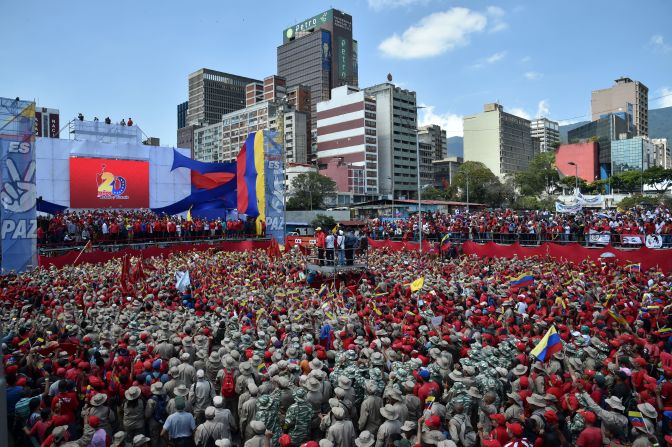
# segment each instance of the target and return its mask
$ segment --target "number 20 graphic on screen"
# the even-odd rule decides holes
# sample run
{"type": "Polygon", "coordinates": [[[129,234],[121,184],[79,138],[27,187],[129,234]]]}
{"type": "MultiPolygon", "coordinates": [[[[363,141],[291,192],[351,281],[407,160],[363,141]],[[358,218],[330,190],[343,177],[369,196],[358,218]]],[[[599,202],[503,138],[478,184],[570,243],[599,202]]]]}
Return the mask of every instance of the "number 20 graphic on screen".
{"type": "Polygon", "coordinates": [[[104,164],[100,167],[102,168],[96,179],[98,187],[97,189],[98,193],[98,197],[111,196],[118,196],[124,193],[126,189],[126,181],[123,177],[114,175],[113,173],[106,171],[106,165],[104,164]]]}

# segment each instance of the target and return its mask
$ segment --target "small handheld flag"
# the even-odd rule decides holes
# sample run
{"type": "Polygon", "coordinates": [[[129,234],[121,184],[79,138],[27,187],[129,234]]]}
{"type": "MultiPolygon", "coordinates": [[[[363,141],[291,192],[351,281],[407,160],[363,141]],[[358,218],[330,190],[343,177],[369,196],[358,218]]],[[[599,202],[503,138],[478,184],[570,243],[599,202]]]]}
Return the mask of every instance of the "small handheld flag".
{"type": "Polygon", "coordinates": [[[410,283],[410,288],[411,292],[415,292],[421,289],[424,285],[424,276],[423,276],[410,283]]]}
{"type": "Polygon", "coordinates": [[[543,362],[549,359],[554,354],[562,350],[562,342],[555,326],[551,326],[547,332],[534,349],[531,351],[531,355],[543,362]]]}

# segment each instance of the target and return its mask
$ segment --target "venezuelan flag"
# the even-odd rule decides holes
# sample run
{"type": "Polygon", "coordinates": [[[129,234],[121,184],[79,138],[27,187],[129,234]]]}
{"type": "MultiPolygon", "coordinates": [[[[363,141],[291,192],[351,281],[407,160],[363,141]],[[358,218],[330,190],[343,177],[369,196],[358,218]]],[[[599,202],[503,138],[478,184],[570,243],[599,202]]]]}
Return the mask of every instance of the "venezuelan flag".
{"type": "Polygon", "coordinates": [[[249,134],[237,157],[236,164],[237,174],[236,178],[237,184],[237,206],[238,212],[253,217],[257,217],[257,230],[260,231],[260,224],[265,218],[265,181],[264,158],[264,148],[265,144],[263,131],[257,131],[249,134]]]}
{"type": "Polygon", "coordinates": [[[322,284],[322,285],[318,292],[318,296],[321,298],[323,298],[326,296],[328,289],[326,284],[322,284]]]}
{"type": "Polygon", "coordinates": [[[551,326],[547,332],[535,348],[531,351],[531,355],[535,357],[540,361],[546,361],[554,354],[558,352],[562,349],[562,342],[555,326],[551,326]]]}
{"type": "Polygon", "coordinates": [[[620,315],[616,309],[612,307],[609,311],[608,309],[608,314],[617,322],[622,325],[627,325],[627,321],[621,316],[620,315]]]}
{"type": "Polygon", "coordinates": [[[638,411],[629,411],[628,414],[628,418],[630,421],[632,426],[635,427],[644,427],[644,421],[642,413],[638,411]]]}
{"type": "Polygon", "coordinates": [[[424,284],[424,276],[417,279],[411,283],[409,284],[411,292],[415,292],[423,288],[424,284]]]}
{"type": "Polygon", "coordinates": [[[511,279],[509,283],[510,287],[516,289],[528,286],[534,284],[534,277],[531,272],[526,272],[515,278],[511,279]]]}
{"type": "Polygon", "coordinates": [[[640,271],[641,269],[641,263],[638,263],[634,264],[630,264],[626,266],[627,269],[631,271],[640,271]]]}

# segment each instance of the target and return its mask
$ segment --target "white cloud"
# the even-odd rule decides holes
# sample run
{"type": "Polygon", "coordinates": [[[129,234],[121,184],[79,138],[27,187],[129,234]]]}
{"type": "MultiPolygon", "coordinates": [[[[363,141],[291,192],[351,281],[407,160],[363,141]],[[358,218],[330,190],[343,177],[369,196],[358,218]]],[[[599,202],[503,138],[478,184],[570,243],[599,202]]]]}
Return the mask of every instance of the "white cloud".
{"type": "Polygon", "coordinates": [[[463,136],[463,116],[450,113],[435,113],[435,106],[421,105],[426,108],[420,110],[419,124],[422,126],[433,124],[439,125],[442,129],[446,131],[447,137],[458,136],[463,136]]]}
{"type": "Polygon", "coordinates": [[[657,105],[659,108],[668,107],[672,107],[672,88],[668,87],[663,87],[659,89],[658,88],[656,97],[657,96],[661,97],[657,101],[657,105]]]}
{"type": "Polygon", "coordinates": [[[659,53],[666,54],[672,52],[672,45],[665,43],[664,37],[659,34],[651,36],[649,43],[650,47],[652,48],[654,52],[659,53]]]}
{"type": "Polygon", "coordinates": [[[549,103],[547,99],[539,100],[536,117],[539,118],[544,117],[548,117],[550,114],[550,110],[549,103]]]}
{"type": "Polygon", "coordinates": [[[426,3],[428,0],[368,0],[368,6],[372,9],[378,11],[385,9],[391,9],[399,7],[404,7],[411,6],[418,3],[426,3]]]}
{"type": "Polygon", "coordinates": [[[490,6],[486,8],[486,13],[491,20],[492,25],[488,32],[497,32],[502,31],[508,28],[508,24],[504,20],[505,12],[502,8],[495,6],[490,6]]]}
{"type": "Polygon", "coordinates": [[[471,68],[480,68],[497,63],[505,58],[507,53],[506,51],[502,51],[493,54],[487,57],[488,58],[481,59],[476,63],[471,68]]]}
{"type": "Polygon", "coordinates": [[[416,24],[405,30],[401,35],[395,34],[383,40],[379,46],[379,50],[386,56],[401,59],[413,59],[434,57],[461,46],[468,44],[470,34],[484,31],[488,21],[487,17],[483,14],[461,7],[455,7],[446,11],[433,13],[423,18],[416,24]]]}
{"type": "Polygon", "coordinates": [[[529,71],[524,73],[524,77],[529,80],[538,80],[542,78],[543,76],[543,74],[538,72],[533,71],[529,71]]]}
{"type": "Polygon", "coordinates": [[[533,59],[529,56],[525,56],[519,60],[523,63],[527,63],[531,61],[533,59]]]}
{"type": "Polygon", "coordinates": [[[521,108],[513,108],[509,110],[504,110],[507,112],[514,115],[528,120],[531,119],[531,115],[523,109],[521,108]]]}

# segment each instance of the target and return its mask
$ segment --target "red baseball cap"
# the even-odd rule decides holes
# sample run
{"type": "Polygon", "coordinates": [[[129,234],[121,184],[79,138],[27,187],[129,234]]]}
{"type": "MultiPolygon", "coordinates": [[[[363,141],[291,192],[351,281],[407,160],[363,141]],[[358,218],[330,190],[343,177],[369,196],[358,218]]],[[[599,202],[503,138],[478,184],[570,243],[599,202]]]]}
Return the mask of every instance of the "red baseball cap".
{"type": "Polygon", "coordinates": [[[509,431],[515,436],[518,437],[522,436],[523,432],[523,427],[521,424],[517,423],[510,423],[512,424],[507,423],[506,426],[509,431]]]}
{"type": "Polygon", "coordinates": [[[591,411],[582,411],[580,413],[584,419],[587,423],[593,424],[595,423],[597,418],[595,414],[591,411]]]}

